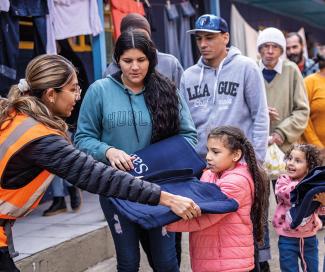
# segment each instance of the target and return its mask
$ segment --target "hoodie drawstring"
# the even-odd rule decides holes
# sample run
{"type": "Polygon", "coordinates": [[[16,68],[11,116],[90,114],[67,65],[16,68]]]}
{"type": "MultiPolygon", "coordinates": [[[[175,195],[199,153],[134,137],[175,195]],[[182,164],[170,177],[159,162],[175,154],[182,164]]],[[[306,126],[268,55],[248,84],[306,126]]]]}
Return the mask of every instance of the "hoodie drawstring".
{"type": "Polygon", "coordinates": [[[198,90],[201,91],[201,85],[203,80],[204,70],[205,69],[203,64],[202,66],[199,79],[198,90]]]}
{"type": "Polygon", "coordinates": [[[129,90],[126,90],[128,95],[129,101],[131,107],[133,122],[134,127],[136,136],[137,137],[137,141],[139,144],[139,137],[136,124],[136,120],[135,117],[132,103],[130,95],[131,94],[127,91],[129,90]]]}
{"type": "Polygon", "coordinates": [[[216,94],[218,86],[219,77],[221,70],[223,66],[223,64],[226,58],[225,58],[220,62],[218,70],[216,77],[216,79],[213,90],[213,104],[215,104],[216,100],[216,94]]]}

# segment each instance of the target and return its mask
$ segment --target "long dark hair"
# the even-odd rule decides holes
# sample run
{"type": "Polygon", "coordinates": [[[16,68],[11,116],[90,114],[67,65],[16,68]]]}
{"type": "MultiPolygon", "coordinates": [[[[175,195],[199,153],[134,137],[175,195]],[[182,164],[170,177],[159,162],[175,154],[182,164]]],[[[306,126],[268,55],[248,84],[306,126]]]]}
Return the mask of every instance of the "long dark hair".
{"type": "Polygon", "coordinates": [[[145,87],[144,96],[146,104],[151,114],[153,129],[151,142],[156,142],[165,138],[167,138],[178,133],[180,125],[179,116],[179,99],[177,93],[176,86],[170,80],[159,73],[155,69],[157,62],[157,51],[152,41],[148,38],[146,34],[141,31],[131,31],[126,31],[122,33],[116,42],[114,53],[114,58],[118,64],[121,56],[126,50],[133,49],[137,49],[145,54],[149,62],[148,71],[144,79],[144,85],[145,87]]]}
{"type": "Polygon", "coordinates": [[[230,126],[222,126],[214,129],[209,133],[208,138],[216,138],[221,140],[227,148],[231,151],[241,150],[242,156],[247,164],[254,183],[254,201],[251,210],[251,214],[250,214],[254,229],[254,234],[258,242],[263,241],[263,227],[267,221],[264,210],[268,207],[268,185],[266,175],[263,169],[257,160],[253,147],[249,140],[245,136],[242,131],[238,128],[230,126]]]}

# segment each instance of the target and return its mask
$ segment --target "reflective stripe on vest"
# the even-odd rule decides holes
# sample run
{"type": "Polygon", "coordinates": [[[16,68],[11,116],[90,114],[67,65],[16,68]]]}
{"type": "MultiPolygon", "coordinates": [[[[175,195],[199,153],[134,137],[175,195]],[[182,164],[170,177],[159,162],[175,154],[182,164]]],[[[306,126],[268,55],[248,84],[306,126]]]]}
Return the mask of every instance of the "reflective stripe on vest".
{"type": "MultiPolygon", "coordinates": [[[[4,170],[13,155],[14,155],[25,146],[36,139],[49,135],[60,135],[57,131],[49,128],[29,117],[24,115],[17,115],[9,126],[0,132],[0,186],[4,170]]],[[[54,176],[46,170],[44,170],[26,185],[24,187],[16,189],[5,189],[0,187],[0,218],[9,219],[15,219],[18,217],[24,216],[37,206],[47,188],[52,180],[54,176]]]]}

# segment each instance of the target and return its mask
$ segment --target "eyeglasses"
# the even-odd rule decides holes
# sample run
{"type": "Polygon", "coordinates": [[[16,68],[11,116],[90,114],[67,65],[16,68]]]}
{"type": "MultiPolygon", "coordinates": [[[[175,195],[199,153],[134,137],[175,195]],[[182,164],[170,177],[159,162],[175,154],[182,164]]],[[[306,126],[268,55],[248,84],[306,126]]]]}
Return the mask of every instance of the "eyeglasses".
{"type": "Polygon", "coordinates": [[[70,89],[72,90],[65,90],[57,88],[58,89],[54,88],[56,89],[54,90],[61,91],[63,92],[63,91],[72,93],[72,92],[74,93],[77,100],[79,100],[81,97],[82,90],[79,85],[76,85],[75,89],[74,90],[70,89]]]}
{"type": "Polygon", "coordinates": [[[77,98],[78,96],[80,99],[82,91],[82,90],[80,86],[78,85],[76,85],[74,92],[77,98]]]}

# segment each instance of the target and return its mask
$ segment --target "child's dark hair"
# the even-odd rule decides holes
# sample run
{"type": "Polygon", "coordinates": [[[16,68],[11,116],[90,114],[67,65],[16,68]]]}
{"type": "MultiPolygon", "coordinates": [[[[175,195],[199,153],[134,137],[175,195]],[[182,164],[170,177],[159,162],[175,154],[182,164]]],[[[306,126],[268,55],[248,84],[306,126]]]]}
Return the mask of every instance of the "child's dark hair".
{"type": "Polygon", "coordinates": [[[240,129],[235,127],[229,126],[222,126],[214,129],[209,133],[208,138],[216,138],[221,140],[225,146],[227,148],[232,151],[241,150],[242,156],[245,160],[247,164],[254,183],[254,202],[251,211],[251,219],[253,224],[254,230],[254,234],[258,242],[263,241],[263,230],[266,223],[265,213],[264,211],[268,204],[268,182],[264,171],[260,164],[256,159],[255,152],[252,145],[240,129]]]}
{"type": "Polygon", "coordinates": [[[309,144],[292,144],[289,149],[285,154],[284,160],[285,159],[286,161],[289,157],[293,149],[294,150],[298,150],[304,153],[305,155],[306,160],[308,169],[308,173],[309,172],[314,168],[322,165],[322,161],[321,159],[320,152],[316,146],[309,144]]]}

